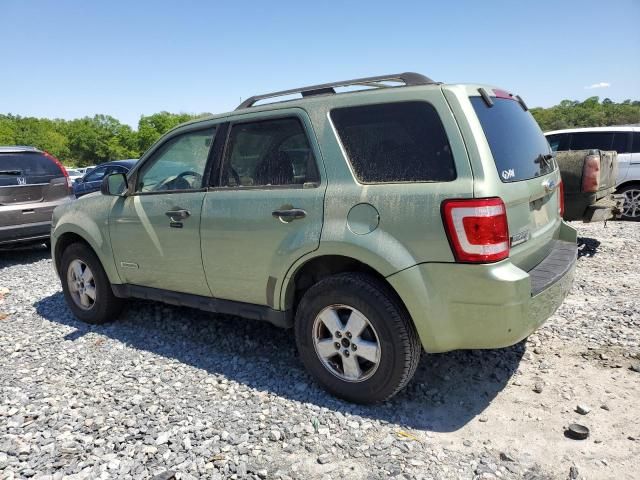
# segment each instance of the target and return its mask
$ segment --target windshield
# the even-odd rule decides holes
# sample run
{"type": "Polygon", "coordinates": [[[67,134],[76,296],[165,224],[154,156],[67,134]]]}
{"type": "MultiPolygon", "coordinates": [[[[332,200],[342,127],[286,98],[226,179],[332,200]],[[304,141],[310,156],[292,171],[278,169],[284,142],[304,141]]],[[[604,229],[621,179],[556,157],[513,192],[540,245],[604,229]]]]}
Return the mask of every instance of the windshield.
{"type": "Polygon", "coordinates": [[[470,100],[479,119],[488,142],[500,177],[503,182],[512,182],[526,180],[551,173],[555,168],[555,162],[551,155],[549,144],[532,115],[523,109],[519,102],[509,99],[491,97],[494,105],[490,108],[480,96],[473,96],[470,100]]]}

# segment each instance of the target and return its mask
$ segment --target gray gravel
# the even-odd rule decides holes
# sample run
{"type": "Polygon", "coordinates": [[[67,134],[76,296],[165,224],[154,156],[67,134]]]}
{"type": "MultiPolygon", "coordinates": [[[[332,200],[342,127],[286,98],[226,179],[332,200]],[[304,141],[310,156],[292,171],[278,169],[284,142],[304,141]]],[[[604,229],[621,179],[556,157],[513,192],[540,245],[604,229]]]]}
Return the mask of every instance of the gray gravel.
{"type": "Polygon", "coordinates": [[[610,222],[605,230],[602,224],[576,225],[585,239],[574,289],[557,314],[528,341],[507,349],[424,355],[415,378],[403,392],[386,404],[370,407],[354,406],[327,395],[312,382],[298,360],[291,333],[266,324],[145,302],[133,302],[119,322],[94,328],[76,321],[67,310],[46,249],[0,252],[0,478],[280,478],[284,479],[347,478],[509,478],[630,478],[640,467],[638,406],[640,374],[629,368],[640,363],[640,293],[639,256],[640,224],[610,222]],[[590,423],[594,438],[579,444],[562,436],[566,423],[590,423]],[[590,405],[588,415],[576,414],[576,405],[590,405]]]}

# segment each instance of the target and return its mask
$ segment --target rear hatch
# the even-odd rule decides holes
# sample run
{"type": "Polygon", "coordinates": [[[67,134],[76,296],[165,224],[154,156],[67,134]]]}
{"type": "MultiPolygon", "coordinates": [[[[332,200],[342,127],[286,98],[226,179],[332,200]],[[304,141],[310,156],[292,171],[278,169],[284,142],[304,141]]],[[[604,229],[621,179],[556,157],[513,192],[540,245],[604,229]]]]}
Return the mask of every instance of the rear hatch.
{"type": "MultiPolygon", "coordinates": [[[[39,205],[63,199],[69,195],[69,188],[66,173],[53,157],[43,152],[35,151],[18,151],[16,152],[0,152],[0,212],[5,217],[15,210],[25,211],[29,213],[30,209],[37,209],[39,205]]],[[[20,223],[30,223],[43,220],[37,215],[20,215],[20,223]]],[[[7,218],[0,219],[0,223],[8,222],[7,218]]]]}
{"type": "MultiPolygon", "coordinates": [[[[479,186],[478,196],[499,196],[506,205],[510,242],[510,261],[526,271],[531,270],[549,254],[557,237],[561,222],[559,210],[560,190],[560,175],[548,143],[534,118],[520,99],[500,90],[483,89],[487,95],[484,99],[477,90],[469,98],[480,123],[490,151],[483,155],[484,182],[479,186]]],[[[480,152],[486,151],[479,139],[480,152]]]]}

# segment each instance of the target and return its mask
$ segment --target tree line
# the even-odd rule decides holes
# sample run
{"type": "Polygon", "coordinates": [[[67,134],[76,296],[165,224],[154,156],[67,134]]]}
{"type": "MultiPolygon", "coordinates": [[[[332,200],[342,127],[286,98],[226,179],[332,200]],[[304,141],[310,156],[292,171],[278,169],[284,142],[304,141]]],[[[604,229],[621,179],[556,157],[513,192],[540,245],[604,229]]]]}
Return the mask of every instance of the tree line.
{"type": "MultiPolygon", "coordinates": [[[[96,164],[111,160],[130,158],[138,158],[163,134],[179,124],[206,114],[196,115],[181,113],[160,112],[152,115],[141,117],[136,130],[109,115],[99,115],[71,120],[37,118],[8,114],[0,114],[0,145],[30,145],[48,151],[68,165],[84,166],[96,164]]],[[[582,102],[569,100],[564,100],[559,104],[549,108],[531,108],[531,112],[543,131],[575,127],[586,127],[631,124],[640,124],[640,101],[626,100],[618,104],[607,98],[601,101],[598,97],[590,97],[582,102]]]]}
{"type": "Polygon", "coordinates": [[[180,124],[206,114],[196,115],[181,113],[160,112],[152,115],[140,117],[136,131],[109,115],[98,115],[73,120],[49,119],[0,114],[0,145],[27,145],[36,147],[49,152],[68,165],[82,166],[93,165],[112,160],[132,158],[137,158],[167,131],[180,124]]]}

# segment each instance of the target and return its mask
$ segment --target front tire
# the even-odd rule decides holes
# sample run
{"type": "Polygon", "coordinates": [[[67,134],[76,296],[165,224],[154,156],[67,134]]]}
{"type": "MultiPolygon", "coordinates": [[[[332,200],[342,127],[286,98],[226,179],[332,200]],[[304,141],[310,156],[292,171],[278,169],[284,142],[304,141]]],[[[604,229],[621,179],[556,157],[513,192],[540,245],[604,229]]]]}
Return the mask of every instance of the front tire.
{"type": "Polygon", "coordinates": [[[407,384],[415,372],[421,353],[421,346],[413,324],[405,308],[389,287],[374,277],[359,273],[344,273],[325,278],[310,288],[303,297],[297,309],[295,326],[296,342],[302,361],[309,372],[320,385],[334,395],[356,403],[368,404],[388,400],[407,384]]]}
{"type": "Polygon", "coordinates": [[[99,260],[93,251],[86,245],[82,243],[74,243],[67,247],[62,254],[60,275],[62,283],[64,296],[67,304],[75,316],[82,321],[91,324],[102,324],[114,320],[121,311],[124,301],[114,295],[108,278],[99,260]]]}

